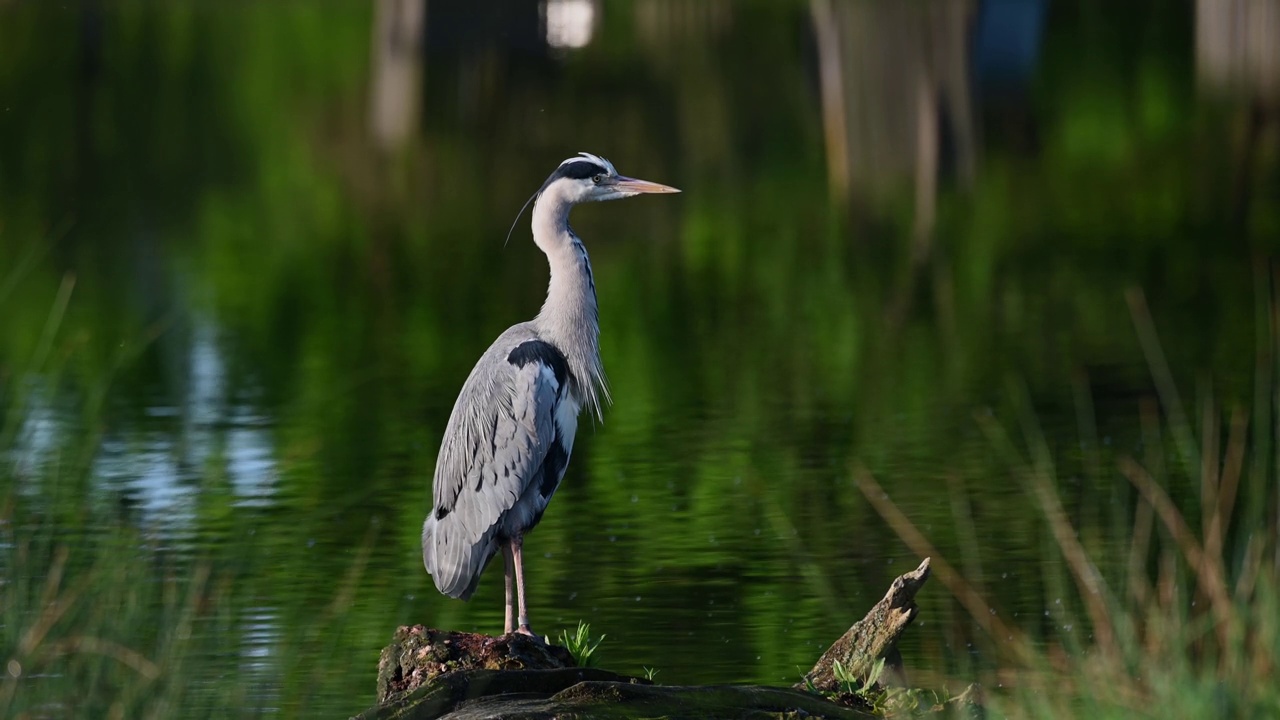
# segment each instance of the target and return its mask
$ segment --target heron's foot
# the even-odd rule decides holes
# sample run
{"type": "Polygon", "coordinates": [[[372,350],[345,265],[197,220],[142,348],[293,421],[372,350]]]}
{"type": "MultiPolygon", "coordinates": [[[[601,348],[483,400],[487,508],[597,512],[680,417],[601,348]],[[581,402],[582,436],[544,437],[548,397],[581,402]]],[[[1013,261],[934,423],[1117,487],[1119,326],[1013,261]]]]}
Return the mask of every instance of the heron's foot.
{"type": "Polygon", "coordinates": [[[542,639],[538,635],[532,632],[528,624],[522,624],[517,628],[516,632],[537,639],[542,639]]]}

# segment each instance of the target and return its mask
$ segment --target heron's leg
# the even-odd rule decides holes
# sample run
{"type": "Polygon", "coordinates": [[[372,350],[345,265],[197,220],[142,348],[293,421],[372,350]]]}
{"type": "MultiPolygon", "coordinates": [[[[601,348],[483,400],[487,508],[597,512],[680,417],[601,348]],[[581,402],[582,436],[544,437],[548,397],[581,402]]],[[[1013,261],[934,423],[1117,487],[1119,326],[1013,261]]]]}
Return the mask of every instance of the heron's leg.
{"type": "Polygon", "coordinates": [[[515,609],[514,585],[515,569],[512,549],[509,542],[502,542],[502,548],[504,563],[505,586],[504,635],[515,631],[514,613],[515,609]]]}
{"type": "Polygon", "coordinates": [[[523,540],[522,535],[515,535],[511,541],[511,548],[514,558],[515,575],[518,601],[518,623],[517,632],[531,636],[535,634],[530,630],[526,604],[526,596],[524,578],[524,571],[522,559],[522,550],[523,540]]]}

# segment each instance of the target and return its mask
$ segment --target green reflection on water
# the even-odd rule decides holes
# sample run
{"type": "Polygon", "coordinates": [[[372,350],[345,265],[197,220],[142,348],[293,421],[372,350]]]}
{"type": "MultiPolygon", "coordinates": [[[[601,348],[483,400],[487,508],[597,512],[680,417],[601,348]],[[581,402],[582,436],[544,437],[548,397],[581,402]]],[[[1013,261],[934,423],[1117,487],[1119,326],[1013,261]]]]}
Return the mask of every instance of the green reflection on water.
{"type": "MultiPolygon", "coordinates": [[[[373,10],[361,4],[134,5],[64,9],[29,3],[3,9],[0,135],[0,373],[12,533],[38,548],[71,545],[70,567],[84,574],[104,543],[121,543],[116,572],[159,588],[101,602],[129,609],[103,631],[161,664],[177,657],[157,634],[184,609],[181,581],[208,564],[210,610],[193,614],[201,682],[168,691],[188,707],[265,706],[293,713],[355,711],[370,700],[377,651],[399,623],[495,632],[501,623],[500,572],[467,605],[438,597],[421,567],[418,543],[440,431],[469,367],[500,329],[534,314],[545,286],[545,262],[520,225],[506,249],[500,245],[513,213],[560,159],[580,149],[608,155],[623,172],[681,186],[681,197],[578,209],[573,223],[590,248],[600,294],[603,349],[616,403],[600,427],[585,426],[560,494],[528,544],[534,627],[550,635],[583,619],[607,636],[602,662],[625,672],[656,665],[667,682],[789,681],[916,560],[857,493],[848,468],[863,461],[946,556],[960,564],[1014,622],[1043,635],[1076,621],[1056,605],[1064,579],[1042,519],[972,416],[989,413],[1018,439],[1029,415],[1044,429],[1083,541],[1105,559],[1132,515],[1133,493],[1112,468],[1114,453],[1142,453],[1137,404],[1154,395],[1123,292],[1145,288],[1165,350],[1189,399],[1213,394],[1225,407],[1250,401],[1254,386],[1256,266],[1274,248],[1279,209],[1254,198],[1278,182],[1275,147],[1239,149],[1240,107],[1196,94],[1190,17],[1183,11],[1118,9],[1094,3],[1054,7],[1031,78],[1019,89],[986,94],[942,78],[929,102],[940,122],[936,182],[919,182],[915,87],[929,68],[922,42],[877,51],[870,35],[915,37],[925,19],[880,3],[838,8],[832,27],[845,46],[840,90],[825,96],[809,4],[603,5],[592,43],[579,52],[534,52],[512,39],[429,28],[410,133],[387,144],[370,132],[373,10]],[[1080,431],[1081,387],[1095,409],[1096,434],[1080,431]],[[970,107],[967,125],[946,93],[961,88],[970,107]],[[834,106],[846,113],[835,137],[822,112],[834,106]]],[[[963,673],[986,642],[940,586],[932,588],[905,651],[910,665],[963,673]]],[[[85,703],[107,702],[112,679],[65,677],[93,689],[85,703]]],[[[28,569],[34,613],[46,565],[28,569]]],[[[939,26],[952,34],[975,17],[961,13],[939,26]]]]}

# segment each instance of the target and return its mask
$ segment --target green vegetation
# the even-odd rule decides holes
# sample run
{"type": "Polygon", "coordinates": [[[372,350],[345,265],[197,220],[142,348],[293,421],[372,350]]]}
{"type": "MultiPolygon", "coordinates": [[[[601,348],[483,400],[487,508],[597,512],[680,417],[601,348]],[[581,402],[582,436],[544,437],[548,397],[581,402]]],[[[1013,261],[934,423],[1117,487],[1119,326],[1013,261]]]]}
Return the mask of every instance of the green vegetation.
{"type": "Polygon", "coordinates": [[[599,638],[590,637],[590,624],[579,621],[575,631],[571,633],[567,630],[562,630],[556,643],[568,650],[579,667],[598,667],[598,658],[595,654],[605,637],[603,633],[599,638]]]}
{"type": "MultiPolygon", "coordinates": [[[[1101,448],[1094,437],[1087,465],[1102,478],[1132,486],[1134,501],[1129,512],[1112,514],[1112,527],[1103,532],[1073,524],[1058,469],[1061,461],[1029,409],[1021,416],[1022,449],[1000,424],[985,416],[976,419],[1048,531],[1055,557],[1046,557],[1046,571],[1045,628],[1037,636],[999,610],[999,601],[978,591],[973,582],[938,553],[864,470],[859,484],[867,497],[916,553],[934,555],[935,573],[969,612],[1003,662],[985,678],[988,687],[1006,688],[989,696],[992,707],[1013,717],[1271,717],[1280,712],[1280,690],[1272,680],[1280,653],[1280,457],[1272,455],[1268,428],[1250,428],[1249,417],[1275,418],[1280,410],[1268,371],[1260,366],[1258,397],[1268,404],[1262,412],[1236,407],[1226,414],[1212,395],[1204,394],[1197,425],[1191,422],[1140,296],[1134,295],[1134,320],[1147,352],[1163,411],[1148,402],[1142,420],[1141,453],[1101,448]]],[[[1265,331],[1259,365],[1280,357],[1280,338],[1273,327],[1265,331]]],[[[1081,427],[1091,427],[1094,419],[1081,407],[1081,427]]],[[[1274,300],[1265,313],[1276,318],[1280,303],[1274,300]]],[[[981,551],[976,543],[960,550],[975,556],[981,551]]],[[[850,692],[859,692],[858,679],[850,678],[850,692]]],[[[965,559],[982,576],[980,561],[965,559]]]]}
{"type": "Polygon", "coordinates": [[[1109,553],[1087,547],[1085,535],[1066,518],[1050,455],[1037,435],[1031,434],[1031,458],[1016,462],[1013,471],[1034,496],[1059,550],[1064,574],[1056,583],[1068,602],[1054,621],[1067,623],[1041,649],[1019,633],[1001,649],[1017,656],[1013,698],[1000,698],[996,706],[1016,709],[1018,715],[1039,717],[1094,716],[1272,717],[1280,712],[1280,690],[1272,681],[1280,649],[1280,553],[1277,549],[1277,468],[1272,462],[1252,463],[1264,441],[1248,428],[1247,414],[1235,408],[1228,428],[1221,427],[1212,397],[1205,397],[1198,434],[1175,413],[1147,417],[1148,436],[1143,460],[1118,452],[1110,476],[1129,480],[1138,497],[1132,515],[1111,537],[1123,540],[1109,553]],[[1189,485],[1200,490],[1175,500],[1170,493],[1189,485]],[[1250,469],[1265,474],[1265,482],[1250,477],[1250,469]],[[1074,623],[1088,634],[1070,632],[1074,623]]]}

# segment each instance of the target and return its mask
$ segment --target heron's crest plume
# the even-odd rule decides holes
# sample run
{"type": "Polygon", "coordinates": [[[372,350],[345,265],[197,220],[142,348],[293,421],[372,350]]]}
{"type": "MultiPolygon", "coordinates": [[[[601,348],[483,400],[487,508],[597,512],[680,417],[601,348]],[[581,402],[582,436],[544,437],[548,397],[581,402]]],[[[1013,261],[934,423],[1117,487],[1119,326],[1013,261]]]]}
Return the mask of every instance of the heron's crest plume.
{"type": "Polygon", "coordinates": [[[579,152],[577,156],[566,159],[560,163],[560,168],[567,164],[585,159],[600,165],[606,169],[609,175],[617,175],[616,169],[611,162],[601,156],[586,152],[579,152]]]}

